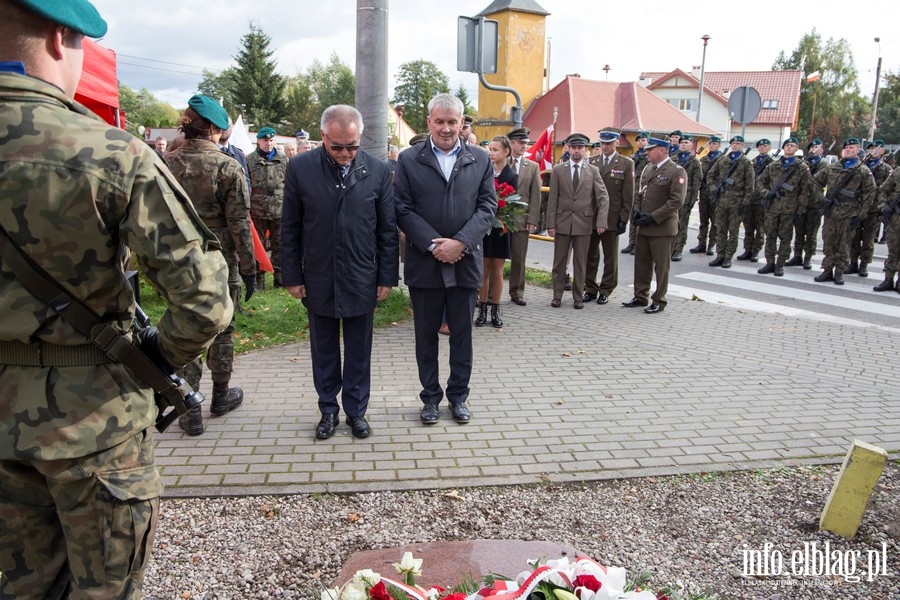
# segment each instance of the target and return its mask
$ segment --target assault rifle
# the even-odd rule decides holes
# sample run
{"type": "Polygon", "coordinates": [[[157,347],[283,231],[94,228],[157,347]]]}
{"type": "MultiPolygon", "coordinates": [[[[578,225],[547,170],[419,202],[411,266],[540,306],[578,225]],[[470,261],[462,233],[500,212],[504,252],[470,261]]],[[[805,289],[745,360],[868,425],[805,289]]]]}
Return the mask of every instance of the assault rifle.
{"type": "Polygon", "coordinates": [[[774,155],[767,155],[761,164],[755,166],[755,176],[759,177],[765,169],[770,164],[778,157],[781,152],[781,149],[778,149],[774,155]]]}
{"type": "Polygon", "coordinates": [[[825,196],[822,207],[820,211],[822,215],[829,215],[831,211],[832,207],[839,207],[841,203],[839,195],[852,200],[857,197],[857,193],[845,189],[854,176],[859,172],[869,155],[867,152],[864,157],[858,160],[856,165],[847,171],[839,182],[833,187],[829,186],[828,192],[825,196]]]}
{"type": "Polygon", "coordinates": [[[787,192],[793,192],[796,186],[787,182],[793,175],[801,165],[802,161],[796,161],[787,169],[782,177],[766,195],[761,204],[767,209],[771,207],[775,199],[780,198],[782,189],[787,192]]]}
{"type": "Polygon", "coordinates": [[[700,190],[701,197],[708,186],[708,177],[709,173],[712,169],[716,162],[720,159],[726,154],[724,152],[715,158],[710,160],[710,166],[703,175],[701,179],[700,190]]]}
{"type": "Polygon", "coordinates": [[[887,225],[890,219],[893,214],[900,214],[900,193],[891,198],[881,212],[879,217],[879,221],[884,224],[887,225]]]}
{"type": "Polygon", "coordinates": [[[724,176],[717,186],[711,191],[709,203],[711,207],[717,203],[719,198],[724,191],[726,185],[733,185],[736,181],[731,177],[739,164],[742,158],[747,156],[750,151],[750,148],[746,148],[743,153],[742,156],[732,162],[724,176]]]}

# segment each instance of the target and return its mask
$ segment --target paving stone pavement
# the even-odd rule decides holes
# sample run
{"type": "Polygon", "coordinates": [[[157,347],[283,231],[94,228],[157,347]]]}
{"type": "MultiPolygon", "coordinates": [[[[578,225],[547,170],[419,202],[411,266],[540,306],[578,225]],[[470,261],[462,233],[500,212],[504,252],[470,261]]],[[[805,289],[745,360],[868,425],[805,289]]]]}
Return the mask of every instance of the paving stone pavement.
{"type": "MultiPolygon", "coordinates": [[[[168,497],[373,491],[592,480],[804,464],[841,463],[853,438],[873,443],[900,459],[900,399],[895,372],[900,340],[895,331],[744,311],[701,301],[671,299],[665,312],[653,315],[620,306],[631,294],[621,286],[606,305],[587,304],[584,310],[573,311],[570,294],[559,309],[550,308],[551,291],[528,285],[525,308],[503,301],[504,329],[475,328],[475,358],[469,403],[474,417],[467,426],[453,423],[443,402],[440,423],[426,428],[419,421],[420,400],[411,319],[374,332],[372,393],[368,415],[374,434],[366,440],[354,439],[344,423],[330,441],[312,439],[318,416],[307,342],[238,355],[232,383],[244,389],[245,404],[226,416],[206,419],[207,433],[189,438],[175,426],[157,437],[157,457],[168,497]]],[[[447,337],[441,337],[442,381],[447,375],[447,337]]],[[[201,390],[210,398],[212,387],[206,374],[201,390]]]]}

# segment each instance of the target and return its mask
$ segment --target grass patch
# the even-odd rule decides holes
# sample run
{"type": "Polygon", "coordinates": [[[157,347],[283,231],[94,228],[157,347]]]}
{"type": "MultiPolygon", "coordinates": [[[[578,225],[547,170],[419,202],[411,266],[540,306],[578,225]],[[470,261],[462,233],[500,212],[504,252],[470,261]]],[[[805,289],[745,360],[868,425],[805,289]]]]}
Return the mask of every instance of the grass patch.
{"type": "MultiPolygon", "coordinates": [[[[301,301],[294,299],[284,288],[274,289],[272,285],[272,274],[267,274],[266,290],[255,293],[249,302],[242,302],[243,312],[236,315],[235,352],[239,354],[253,350],[302,341],[308,339],[308,321],[306,309],[301,301]]],[[[412,315],[408,296],[395,287],[388,298],[377,304],[373,323],[376,328],[389,326],[412,315]]],[[[141,295],[142,307],[154,323],[158,322],[165,310],[165,301],[142,276],[141,295]]]]}

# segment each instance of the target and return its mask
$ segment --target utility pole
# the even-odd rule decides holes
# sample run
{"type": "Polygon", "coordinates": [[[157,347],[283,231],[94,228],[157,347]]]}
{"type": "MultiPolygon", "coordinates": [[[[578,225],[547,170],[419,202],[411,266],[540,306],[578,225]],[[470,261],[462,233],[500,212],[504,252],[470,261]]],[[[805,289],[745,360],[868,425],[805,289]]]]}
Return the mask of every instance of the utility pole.
{"type": "Polygon", "coordinates": [[[363,114],[364,130],[361,141],[361,148],[383,159],[387,157],[388,131],[388,79],[387,75],[388,19],[388,0],[357,0],[356,82],[355,87],[356,108],[363,114]]]}
{"type": "Polygon", "coordinates": [[[695,120],[699,123],[700,121],[700,112],[703,95],[704,80],[705,72],[705,64],[706,50],[710,35],[703,35],[701,38],[703,42],[703,49],[699,85],[699,89],[696,114],[695,120]]]}
{"type": "Polygon", "coordinates": [[[875,137],[877,111],[878,107],[880,82],[880,74],[882,61],[879,37],[875,37],[874,41],[878,44],[879,54],[877,62],[875,82],[875,88],[873,98],[872,116],[870,129],[869,132],[869,142],[874,141],[875,137]]]}

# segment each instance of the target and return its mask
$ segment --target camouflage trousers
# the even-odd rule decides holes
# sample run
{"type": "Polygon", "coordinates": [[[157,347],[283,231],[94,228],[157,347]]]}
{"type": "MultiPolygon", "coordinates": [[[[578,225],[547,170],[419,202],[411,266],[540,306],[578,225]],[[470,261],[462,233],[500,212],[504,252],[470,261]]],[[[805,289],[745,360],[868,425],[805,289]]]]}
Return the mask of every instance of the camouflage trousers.
{"type": "Polygon", "coordinates": [[[810,258],[815,255],[816,249],[818,232],[821,226],[822,220],[818,207],[808,207],[801,220],[795,227],[794,251],[794,255],[802,257],[804,254],[810,258]]]}
{"type": "MultiPolygon", "coordinates": [[[[281,277],[281,267],[280,256],[281,246],[280,233],[281,219],[259,219],[254,217],[253,221],[260,239],[264,245],[266,249],[270,251],[270,258],[274,271],[274,275],[277,282],[281,277]]],[[[258,270],[257,277],[261,277],[265,272],[258,270]]]]}
{"type": "Polygon", "coordinates": [[[675,251],[682,251],[687,241],[688,230],[690,218],[693,208],[693,203],[685,203],[679,211],[679,221],[678,232],[675,239],[675,251]]]}
{"type": "Polygon", "coordinates": [[[154,461],[152,433],[149,428],[117,446],[82,458],[50,461],[0,461],[0,598],[23,600],[66,599],[88,600],[141,599],[144,572],[150,557],[159,513],[159,497],[162,487],[154,461]]]}
{"type": "Polygon", "coordinates": [[[731,199],[720,199],[716,205],[715,212],[715,219],[718,229],[717,233],[716,246],[717,256],[731,258],[737,250],[739,231],[742,217],[738,215],[738,201],[731,199]]]}
{"type": "Polygon", "coordinates": [[[858,261],[868,264],[872,262],[874,255],[874,251],[877,235],[879,230],[878,211],[870,211],[862,220],[861,226],[852,232],[852,237],[850,243],[850,262],[858,261]]]}
{"type": "Polygon", "coordinates": [[[900,215],[893,214],[888,223],[885,236],[886,240],[888,253],[884,265],[883,269],[886,275],[892,276],[900,270],[900,215]]]}
{"type": "Polygon", "coordinates": [[[848,267],[850,259],[850,241],[853,234],[850,225],[850,217],[840,217],[826,216],[822,225],[823,248],[823,255],[822,268],[826,270],[834,268],[842,272],[848,267]]]}
{"type": "Polygon", "coordinates": [[[766,263],[773,263],[784,264],[791,256],[793,232],[793,214],[779,214],[772,212],[767,212],[765,218],[765,233],[766,237],[765,248],[766,263]]]}
{"type": "MultiPolygon", "coordinates": [[[[214,340],[206,354],[206,360],[213,383],[226,383],[230,381],[233,370],[234,342],[235,318],[229,324],[214,340]]],[[[185,365],[178,374],[185,379],[194,390],[198,391],[203,371],[203,361],[201,357],[185,365]]],[[[231,287],[232,297],[235,297],[235,288],[231,287]]],[[[239,296],[241,288],[236,288],[239,296]]]]}
{"type": "Polygon", "coordinates": [[[715,220],[715,210],[710,207],[708,196],[701,195],[699,202],[699,216],[700,222],[698,236],[698,244],[706,245],[709,239],[709,246],[715,245],[717,234],[717,228],[715,220]]]}
{"type": "Polygon", "coordinates": [[[752,254],[756,255],[763,249],[764,243],[765,208],[760,204],[756,204],[746,203],[744,209],[742,220],[745,232],[744,243],[744,249],[749,250],[752,254]]]}

